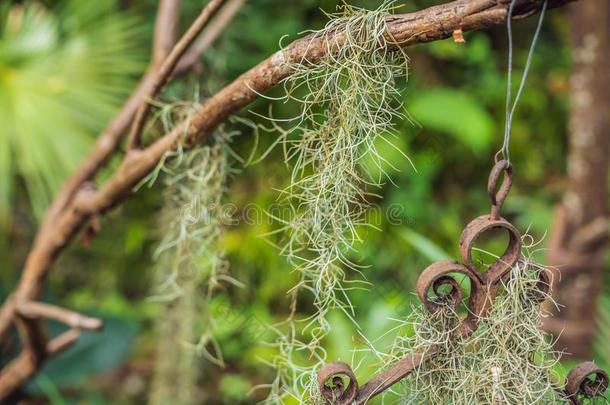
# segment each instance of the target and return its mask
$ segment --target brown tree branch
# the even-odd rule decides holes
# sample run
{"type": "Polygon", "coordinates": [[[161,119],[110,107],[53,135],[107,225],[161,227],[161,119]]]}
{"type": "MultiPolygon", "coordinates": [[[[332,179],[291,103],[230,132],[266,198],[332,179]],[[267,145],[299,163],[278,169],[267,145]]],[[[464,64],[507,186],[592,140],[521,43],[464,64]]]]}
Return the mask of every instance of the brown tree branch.
{"type": "MultiPolygon", "coordinates": [[[[47,343],[46,333],[39,319],[27,319],[32,310],[39,310],[46,304],[34,303],[27,300],[19,300],[20,304],[16,305],[15,293],[4,302],[0,312],[0,339],[4,338],[12,323],[18,327],[24,350],[0,372],[0,400],[8,396],[37,370],[45,358],[59,353],[78,339],[80,328],[94,330],[101,328],[101,321],[85,317],[75,318],[70,311],[58,308],[45,316],[42,312],[39,316],[53,318],[70,323],[66,318],[71,317],[73,326],[78,326],[53,339],[47,343]],[[40,342],[33,346],[27,342],[40,342]],[[46,344],[46,350],[39,349],[46,344]]],[[[127,130],[139,106],[150,91],[156,78],[155,71],[157,67],[153,55],[149,68],[132,94],[104,132],[99,136],[92,151],[64,185],[49,208],[42,223],[39,228],[34,245],[40,245],[36,240],[48,241],[57,222],[57,216],[66,209],[80,190],[90,189],[88,182],[105,164],[111,155],[116,152],[123,135],[127,130]]],[[[183,74],[195,67],[201,54],[211,47],[218,33],[203,34],[200,39],[206,46],[198,46],[189,52],[187,61],[180,60],[180,68],[175,74],[183,74]]],[[[156,24],[168,24],[176,27],[178,15],[176,14],[178,1],[165,1],[159,3],[159,13],[164,13],[171,6],[170,14],[163,17],[158,14],[156,24]]],[[[172,29],[155,29],[155,41],[153,51],[160,59],[162,47],[168,54],[167,45],[161,46],[161,41],[166,44],[176,39],[172,29]]]]}
{"type": "Polygon", "coordinates": [[[52,339],[46,346],[46,355],[50,357],[51,356],[56,355],[70,347],[74,343],[77,341],[80,336],[80,329],[69,329],[69,330],[52,339]]]}
{"type": "Polygon", "coordinates": [[[216,16],[209,24],[209,25],[180,60],[175,69],[174,74],[178,74],[193,67],[196,67],[200,59],[200,55],[214,43],[246,1],[244,0],[228,0],[221,10],[219,10],[216,16]]]}
{"type": "MultiPolygon", "coordinates": [[[[22,276],[15,291],[4,304],[0,316],[0,338],[4,335],[11,325],[27,319],[18,315],[17,308],[23,308],[23,304],[39,299],[44,281],[56,258],[88,220],[111,209],[132,193],[134,186],[153,170],[161,158],[180,143],[186,129],[188,146],[203,140],[230,115],[243,107],[290,75],[294,64],[314,65],[340,46],[344,38],[339,30],[321,35],[310,35],[294,42],[243,74],[208,100],[191,118],[144,149],[130,149],[120,166],[107,182],[96,190],[86,184],[115,150],[123,131],[107,132],[101,137],[90,156],[93,161],[85,163],[59,195],[41,227],[28,256],[22,276]]],[[[387,17],[387,40],[394,48],[448,38],[457,30],[466,31],[485,29],[506,23],[509,0],[458,0],[412,13],[387,17]]],[[[5,398],[34,374],[44,359],[32,361],[33,351],[24,351],[0,372],[0,399],[5,398]]],[[[540,9],[543,0],[517,0],[513,16],[517,19],[531,15],[540,9]]],[[[142,94],[157,94],[149,89],[165,84],[152,79],[152,87],[143,86],[142,94]]],[[[574,0],[549,0],[549,7],[557,7],[574,0]]],[[[129,115],[122,112],[115,122],[125,124],[121,119],[129,115]]],[[[72,334],[65,340],[72,341],[77,338],[72,334]]],[[[174,66],[167,66],[170,75],[174,66]]],[[[172,50],[181,54],[185,51],[172,50]]]]}
{"type": "Polygon", "coordinates": [[[0,399],[4,400],[8,396],[35,373],[46,359],[61,352],[66,349],[78,339],[81,329],[100,330],[103,324],[101,320],[83,316],[77,313],[47,304],[31,302],[21,305],[18,310],[19,318],[15,320],[20,337],[22,348],[21,353],[0,371],[0,399]],[[39,321],[40,317],[62,321],[73,328],[48,341],[46,332],[39,321]]]}
{"type": "Polygon", "coordinates": [[[45,303],[30,301],[18,305],[17,310],[20,316],[31,319],[40,319],[40,318],[58,321],[73,328],[89,330],[99,330],[103,327],[103,323],[101,320],[81,315],[80,313],[45,303]]]}
{"type": "Polygon", "coordinates": [[[214,15],[226,0],[210,0],[210,2],[204,7],[199,15],[171,51],[160,66],[155,75],[155,79],[150,90],[146,95],[146,100],[140,104],[128,137],[128,150],[139,147],[139,139],[144,127],[151,106],[149,102],[160,92],[167,82],[181,58],[192,44],[198,37],[214,15]]]}
{"type": "MultiPolygon", "coordinates": [[[[123,135],[131,122],[138,107],[153,84],[155,77],[153,73],[155,69],[154,55],[146,75],[144,75],[132,94],[103,133],[99,136],[94,147],[78,169],[66,182],[50,206],[36,236],[37,239],[53,232],[56,216],[65,208],[85,182],[92,178],[116,150],[123,135]]],[[[162,48],[166,47],[168,42],[175,40],[174,28],[177,24],[179,0],[160,0],[156,21],[153,49],[153,53],[160,57],[162,48]],[[163,28],[158,28],[159,24],[163,25],[163,28]]],[[[0,339],[4,336],[10,325],[14,310],[13,300],[9,298],[0,312],[0,339]]],[[[192,66],[185,66],[185,72],[192,66]]]]}
{"type": "Polygon", "coordinates": [[[176,40],[177,31],[180,19],[180,12],[181,0],[160,0],[159,3],[154,29],[154,33],[152,57],[152,61],[153,65],[158,66],[162,63],[165,58],[169,55],[175,44],[176,40]]]}

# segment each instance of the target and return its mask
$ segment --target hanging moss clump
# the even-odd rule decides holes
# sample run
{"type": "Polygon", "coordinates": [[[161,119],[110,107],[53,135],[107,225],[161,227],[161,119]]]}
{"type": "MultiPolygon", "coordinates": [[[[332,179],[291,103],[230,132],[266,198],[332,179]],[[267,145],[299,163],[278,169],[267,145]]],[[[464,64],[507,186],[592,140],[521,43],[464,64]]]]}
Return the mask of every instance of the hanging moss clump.
{"type": "Polygon", "coordinates": [[[404,325],[413,332],[398,337],[390,354],[385,359],[390,365],[414,351],[436,348],[438,353],[419,367],[403,384],[405,404],[421,405],[472,404],[512,405],[533,404],[565,404],[565,398],[555,390],[554,383],[560,380],[557,374],[558,354],[553,350],[551,337],[540,329],[541,322],[545,314],[540,303],[540,272],[545,270],[528,258],[524,258],[513,267],[510,275],[502,282],[502,286],[488,314],[480,318],[478,329],[470,335],[464,336],[454,333],[463,318],[450,307],[431,313],[422,306],[416,307],[404,325]]]}
{"type": "Polygon", "coordinates": [[[326,354],[320,343],[332,328],[326,317],[331,309],[341,309],[353,321],[354,312],[347,294],[346,283],[361,279],[359,266],[350,259],[360,238],[357,228],[367,225],[364,214],[370,206],[368,201],[386,177],[372,174],[367,169],[372,164],[380,174],[387,165],[376,149],[381,142],[392,143],[389,138],[395,135],[394,121],[404,120],[400,94],[395,78],[407,76],[407,56],[395,47],[390,52],[390,38],[386,28],[386,19],[392,8],[391,2],[386,2],[378,9],[373,11],[342,5],[338,14],[332,15],[325,28],[311,34],[314,39],[324,38],[327,56],[314,66],[306,63],[295,63],[291,76],[284,82],[287,100],[296,101],[301,107],[300,114],[294,118],[295,125],[287,130],[279,129],[284,146],[286,163],[292,168],[290,185],[283,190],[282,196],[290,208],[288,218],[280,218],[287,236],[281,248],[301,278],[292,291],[293,312],[300,292],[310,292],[316,312],[306,319],[295,319],[294,312],[289,320],[287,334],[284,327],[276,346],[279,352],[273,363],[278,372],[268,399],[268,403],[280,403],[287,397],[297,398],[300,403],[315,402],[318,395],[316,372],[326,360],[326,354]]]}
{"type": "Polygon", "coordinates": [[[220,243],[223,233],[222,203],[229,171],[227,137],[219,132],[213,137],[212,144],[198,147],[186,153],[179,152],[169,163],[164,163],[163,170],[167,174],[164,206],[160,218],[163,237],[156,251],[157,263],[156,275],[157,291],[153,299],[160,302],[161,307],[157,322],[159,341],[150,400],[152,404],[162,404],[177,403],[185,405],[201,403],[203,393],[199,392],[198,380],[204,367],[204,360],[220,365],[223,364],[222,354],[213,336],[215,322],[208,307],[220,280],[231,280],[227,277],[228,265],[220,243]]]}

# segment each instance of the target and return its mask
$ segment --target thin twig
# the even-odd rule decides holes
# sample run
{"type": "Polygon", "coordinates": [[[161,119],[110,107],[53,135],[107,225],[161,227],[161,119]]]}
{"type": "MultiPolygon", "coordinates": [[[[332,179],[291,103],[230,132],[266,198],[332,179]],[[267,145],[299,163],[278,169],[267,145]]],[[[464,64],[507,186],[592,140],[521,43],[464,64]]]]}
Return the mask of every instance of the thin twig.
{"type": "Polygon", "coordinates": [[[154,31],[153,49],[152,56],[152,63],[157,66],[161,64],[165,58],[169,55],[175,44],[178,26],[179,25],[181,0],[160,0],[157,13],[154,31]]]}
{"type": "Polygon", "coordinates": [[[212,45],[232,20],[235,15],[240,9],[246,0],[228,0],[222,8],[204,31],[180,60],[175,69],[175,75],[196,66],[199,63],[201,55],[212,45]]]}
{"type": "Polygon", "coordinates": [[[47,356],[52,356],[57,354],[65,350],[71,346],[79,338],[81,333],[79,329],[70,329],[49,341],[46,347],[46,352],[47,356]]]}
{"type": "Polygon", "coordinates": [[[155,79],[152,87],[146,96],[146,100],[140,104],[128,137],[128,150],[139,147],[139,139],[149,112],[151,107],[149,101],[153,99],[165,85],[169,79],[180,59],[206,26],[210,20],[226,0],[211,0],[203,9],[197,18],[180,39],[163,62],[155,74],[155,79]]]}
{"type": "Polygon", "coordinates": [[[88,317],[76,312],[53,305],[40,302],[29,302],[18,305],[17,310],[21,316],[33,319],[40,319],[40,318],[58,321],[63,323],[73,328],[89,330],[100,330],[103,326],[103,322],[99,319],[88,317]]]}

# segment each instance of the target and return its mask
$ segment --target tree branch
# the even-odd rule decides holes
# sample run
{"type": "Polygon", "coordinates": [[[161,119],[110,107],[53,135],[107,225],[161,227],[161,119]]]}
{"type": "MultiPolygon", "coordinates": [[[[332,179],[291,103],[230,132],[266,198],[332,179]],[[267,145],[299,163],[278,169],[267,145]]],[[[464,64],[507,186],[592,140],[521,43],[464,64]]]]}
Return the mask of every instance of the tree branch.
{"type": "MultiPolygon", "coordinates": [[[[314,65],[334,51],[345,40],[340,30],[318,35],[310,35],[296,41],[243,74],[211,98],[190,118],[146,148],[129,150],[120,166],[111,178],[96,191],[87,182],[116,150],[118,143],[136,108],[141,105],[142,117],[132,133],[139,134],[147,114],[147,103],[142,104],[145,95],[156,94],[163,86],[180,58],[171,55],[181,55],[197,35],[190,35],[172,50],[168,58],[172,60],[159,76],[147,74],[134,94],[106,132],[100,137],[88,159],[70,180],[56,199],[39,231],[26,261],[25,268],[15,291],[4,304],[0,313],[0,339],[12,324],[32,321],[20,315],[17,309],[39,298],[45,278],[58,255],[89,220],[119,204],[132,193],[133,187],[154,169],[164,154],[176,148],[186,130],[188,146],[202,141],[229,116],[243,107],[290,75],[294,64],[314,65]]],[[[454,31],[467,31],[484,29],[505,23],[509,0],[458,0],[412,13],[387,17],[387,40],[394,47],[403,47],[451,37],[454,31]]],[[[34,374],[43,360],[31,362],[33,350],[24,351],[0,372],[0,400],[6,397],[34,374]]],[[[517,20],[535,13],[541,8],[542,0],[517,0],[514,15],[517,20]]],[[[52,347],[63,348],[77,337],[73,332],[52,347]]],[[[549,7],[560,6],[572,0],[549,0],[549,7]]],[[[200,15],[200,25],[204,18],[200,15]]],[[[51,351],[48,343],[47,352],[51,351]]]]}
{"type": "Polygon", "coordinates": [[[95,330],[99,330],[103,327],[103,323],[101,320],[81,315],[80,313],[45,303],[30,301],[19,305],[17,309],[21,317],[32,319],[40,319],[40,318],[58,321],[63,323],[66,325],[76,329],[95,330]]]}
{"type": "Polygon", "coordinates": [[[181,0],[160,0],[156,17],[153,44],[152,63],[158,67],[170,53],[175,44],[178,26],[179,25],[181,0]]]}
{"type": "Polygon", "coordinates": [[[245,0],[228,0],[221,10],[219,10],[216,17],[211,21],[209,25],[180,60],[175,69],[174,74],[178,74],[195,66],[199,63],[200,55],[212,45],[224,30],[245,2],[245,0]]]}
{"type": "MultiPolygon", "coordinates": [[[[165,153],[174,149],[187,129],[187,143],[192,145],[200,142],[229,116],[257,98],[259,94],[266,92],[291,74],[293,64],[314,65],[327,55],[329,48],[336,48],[342,45],[343,35],[339,32],[332,32],[325,35],[310,35],[294,42],[242,75],[211,98],[188,121],[189,127],[186,121],[142,151],[128,155],[115,175],[96,192],[90,195],[84,195],[76,203],[76,209],[85,216],[104,212],[113,207],[131,192],[132,188],[153,169],[165,153]]],[[[388,28],[387,41],[401,47],[452,37],[453,30],[469,31],[486,28],[504,23],[508,12],[508,0],[500,3],[495,0],[460,0],[408,14],[390,16],[386,19],[388,28]]],[[[514,14],[516,19],[530,13],[541,6],[542,1],[532,1],[522,0],[517,2],[514,14]]],[[[550,7],[557,7],[571,0],[556,0],[550,2],[550,7]]]]}
{"type": "MultiPolygon", "coordinates": [[[[45,304],[33,302],[28,296],[36,297],[39,291],[32,294],[11,294],[1,307],[0,314],[0,340],[4,338],[11,325],[16,325],[19,331],[22,348],[21,353],[0,371],[0,401],[6,398],[35,373],[46,358],[57,354],[64,350],[77,340],[80,334],[80,329],[99,330],[102,326],[102,321],[86,317],[74,312],[45,304]],[[63,334],[48,341],[45,329],[39,317],[59,320],[73,327],[63,334]]],[[[59,215],[69,209],[76,195],[90,189],[89,182],[117,150],[123,135],[132,121],[138,108],[152,88],[157,76],[158,64],[154,59],[163,59],[172,51],[168,44],[173,45],[178,18],[179,0],[161,0],[156,21],[153,50],[150,66],[129,98],[106,129],[98,138],[92,150],[79,168],[66,182],[47,211],[45,218],[40,226],[33,246],[60,243],[54,236],[54,231],[59,215]]],[[[203,44],[189,51],[188,60],[179,59],[180,69],[175,74],[184,74],[196,66],[201,54],[212,45],[219,33],[214,32],[210,35],[206,34],[199,39],[203,44]]],[[[29,267],[26,262],[26,273],[29,267]]]]}
{"type": "MultiPolygon", "coordinates": [[[[134,116],[140,105],[150,93],[156,78],[155,70],[158,66],[151,56],[151,64],[131,95],[105,130],[98,138],[92,150],[84,160],[81,165],[66,182],[50,206],[39,229],[39,235],[44,230],[52,227],[55,215],[65,209],[66,205],[74,198],[78,189],[82,187],[84,183],[91,179],[106,163],[111,155],[118,149],[121,139],[133,121],[134,116]]],[[[180,61],[175,75],[185,74],[195,67],[200,57],[214,42],[218,35],[208,37],[207,33],[197,41],[205,42],[205,46],[198,46],[196,42],[193,47],[180,61]]],[[[155,38],[159,38],[162,34],[156,33],[155,38]]],[[[164,20],[157,16],[157,22],[164,20]]],[[[0,336],[3,328],[0,326],[0,336]]],[[[0,313],[0,325],[2,318],[0,313]]],[[[153,51],[155,46],[153,43],[153,51]]]]}
{"type": "Polygon", "coordinates": [[[149,102],[157,95],[169,79],[175,68],[181,58],[203,30],[213,16],[223,4],[226,0],[211,0],[203,9],[200,14],[174,47],[156,72],[152,87],[146,96],[146,100],[140,104],[133,123],[128,139],[128,151],[139,146],[139,139],[151,106],[149,102]]]}

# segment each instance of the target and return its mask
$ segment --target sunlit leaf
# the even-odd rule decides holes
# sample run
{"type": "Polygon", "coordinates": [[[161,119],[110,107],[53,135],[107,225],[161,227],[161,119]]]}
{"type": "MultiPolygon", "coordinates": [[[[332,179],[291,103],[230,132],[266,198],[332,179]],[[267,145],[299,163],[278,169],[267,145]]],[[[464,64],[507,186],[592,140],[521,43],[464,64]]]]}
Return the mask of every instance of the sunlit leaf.
{"type": "Polygon", "coordinates": [[[51,10],[38,2],[30,1],[0,9],[0,108],[0,174],[3,180],[0,186],[0,217],[7,218],[10,204],[12,185],[17,174],[23,178],[35,214],[40,218],[51,198],[65,178],[84,157],[95,135],[100,132],[133,85],[132,75],[142,69],[141,33],[136,20],[128,15],[116,13],[117,5],[116,1],[89,2],[74,0],[62,0],[51,10]]]}
{"type": "Polygon", "coordinates": [[[456,140],[466,145],[475,153],[480,153],[488,150],[494,135],[495,125],[491,116],[485,109],[483,105],[474,98],[463,91],[441,88],[420,93],[408,103],[408,109],[415,120],[426,130],[430,129],[446,133],[456,138],[456,140]]]}
{"type": "Polygon", "coordinates": [[[400,236],[422,255],[432,262],[450,258],[450,255],[430,239],[419,233],[408,228],[404,228],[399,232],[400,236]]]}

